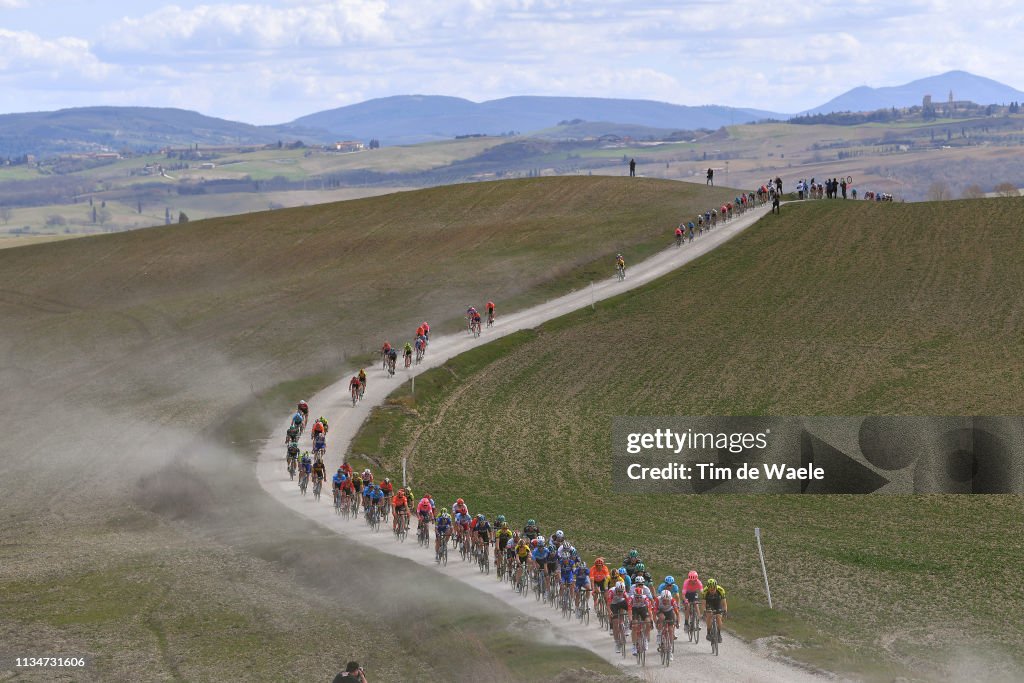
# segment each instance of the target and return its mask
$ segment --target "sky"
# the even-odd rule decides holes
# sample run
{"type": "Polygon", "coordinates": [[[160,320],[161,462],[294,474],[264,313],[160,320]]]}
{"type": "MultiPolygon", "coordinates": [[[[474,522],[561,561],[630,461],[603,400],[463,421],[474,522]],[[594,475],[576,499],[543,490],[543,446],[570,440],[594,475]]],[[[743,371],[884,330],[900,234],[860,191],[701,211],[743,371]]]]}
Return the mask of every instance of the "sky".
{"type": "Polygon", "coordinates": [[[248,2],[181,0],[0,0],[0,114],[94,105],[172,106],[255,124],[283,123],[310,113],[385,96],[405,94],[448,95],[480,101],[515,95],[560,95],[650,99],[688,105],[717,104],[784,112],[807,110],[859,85],[885,87],[959,68],[1023,90],[1024,6],[1015,0],[902,0],[898,3],[869,0],[599,0],[255,0],[248,2]]]}

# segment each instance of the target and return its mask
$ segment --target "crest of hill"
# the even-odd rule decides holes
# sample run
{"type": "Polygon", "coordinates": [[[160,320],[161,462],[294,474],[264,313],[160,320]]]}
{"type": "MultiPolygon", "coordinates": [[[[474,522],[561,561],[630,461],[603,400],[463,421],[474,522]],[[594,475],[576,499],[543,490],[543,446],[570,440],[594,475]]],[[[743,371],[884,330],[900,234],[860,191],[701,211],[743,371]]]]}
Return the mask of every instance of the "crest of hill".
{"type": "Polygon", "coordinates": [[[330,136],[324,132],[298,127],[259,126],[207,116],[194,111],[173,108],[99,106],[0,115],[0,156],[40,155],[95,151],[103,149],[124,150],[154,149],[166,146],[207,145],[211,146],[267,144],[301,138],[307,141],[327,140],[330,136]]]}
{"type": "Polygon", "coordinates": [[[956,101],[970,101],[980,104],[1007,104],[1012,101],[1024,101],[1024,92],[991,79],[974,75],[964,71],[955,70],[939,75],[913,81],[902,85],[874,88],[866,86],[857,87],[819,106],[801,113],[808,114],[823,114],[848,111],[852,112],[871,111],[893,107],[907,107],[921,104],[924,95],[931,95],[934,102],[945,102],[951,90],[956,101]]]}
{"type": "Polygon", "coordinates": [[[722,126],[786,116],[781,114],[753,109],[742,109],[715,105],[687,106],[647,100],[575,97],[518,96],[476,103],[465,99],[441,96],[408,95],[382,98],[304,116],[285,126],[302,126],[328,130],[338,135],[357,139],[376,138],[387,144],[406,144],[473,134],[499,135],[511,132],[526,133],[550,128],[568,120],[603,121],[672,130],[705,128],[716,129],[722,126]]]}

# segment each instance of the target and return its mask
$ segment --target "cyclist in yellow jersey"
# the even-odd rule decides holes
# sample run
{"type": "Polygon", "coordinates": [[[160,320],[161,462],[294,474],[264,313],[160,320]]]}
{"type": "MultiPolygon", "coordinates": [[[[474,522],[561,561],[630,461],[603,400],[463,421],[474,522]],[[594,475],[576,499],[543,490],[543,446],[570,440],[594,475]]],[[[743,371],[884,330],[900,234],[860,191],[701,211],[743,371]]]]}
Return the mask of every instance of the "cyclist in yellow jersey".
{"type": "Polygon", "coordinates": [[[702,592],[705,608],[704,614],[706,623],[707,632],[710,637],[711,629],[711,619],[716,618],[719,631],[719,642],[721,642],[721,630],[722,626],[723,612],[727,614],[728,608],[725,588],[717,584],[716,579],[708,579],[707,584],[702,592]]]}
{"type": "Polygon", "coordinates": [[[367,385],[367,377],[365,369],[361,368],[358,375],[360,382],[360,396],[364,395],[367,385]]]}

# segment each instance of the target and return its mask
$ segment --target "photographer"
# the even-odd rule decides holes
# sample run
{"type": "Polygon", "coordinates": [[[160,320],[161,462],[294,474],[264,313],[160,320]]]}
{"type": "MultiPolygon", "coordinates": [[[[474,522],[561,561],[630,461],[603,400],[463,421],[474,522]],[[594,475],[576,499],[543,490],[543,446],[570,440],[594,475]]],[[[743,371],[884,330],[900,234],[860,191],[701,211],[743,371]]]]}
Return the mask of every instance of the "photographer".
{"type": "Polygon", "coordinates": [[[345,671],[337,674],[332,683],[367,683],[367,680],[362,669],[356,661],[349,661],[346,666],[345,671]]]}

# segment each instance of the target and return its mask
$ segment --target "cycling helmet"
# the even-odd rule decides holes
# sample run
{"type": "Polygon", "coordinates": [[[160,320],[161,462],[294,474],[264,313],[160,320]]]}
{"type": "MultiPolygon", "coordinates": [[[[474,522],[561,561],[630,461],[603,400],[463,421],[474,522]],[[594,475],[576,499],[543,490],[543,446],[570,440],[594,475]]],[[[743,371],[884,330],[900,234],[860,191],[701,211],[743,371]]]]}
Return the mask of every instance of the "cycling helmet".
{"type": "Polygon", "coordinates": [[[506,521],[502,521],[500,524],[501,528],[504,529],[508,529],[508,524],[506,521]]]}
{"type": "Polygon", "coordinates": [[[300,413],[296,413],[293,417],[293,423],[297,425],[302,423],[302,417],[300,413]]]}
{"type": "Polygon", "coordinates": [[[603,557],[597,557],[595,561],[595,565],[599,566],[603,566],[605,562],[603,557]]]}
{"type": "Polygon", "coordinates": [[[617,254],[617,258],[621,258],[623,254],[619,253],[617,254]]]}
{"type": "Polygon", "coordinates": [[[496,520],[499,524],[503,524],[507,521],[504,515],[498,515],[497,519],[496,520]]]}
{"type": "Polygon", "coordinates": [[[339,474],[343,473],[343,470],[340,466],[337,471],[339,474]]]}
{"type": "Polygon", "coordinates": [[[385,478],[384,481],[384,483],[391,483],[391,482],[390,478],[385,478]]]}
{"type": "Polygon", "coordinates": [[[538,539],[534,538],[530,543],[531,547],[536,548],[538,545],[538,539]]]}
{"type": "Polygon", "coordinates": [[[481,513],[476,516],[478,521],[482,522],[486,521],[486,519],[485,515],[481,513]]]}
{"type": "Polygon", "coordinates": [[[614,590],[618,593],[621,593],[625,591],[625,587],[624,583],[618,582],[615,586],[614,590]]]}
{"type": "Polygon", "coordinates": [[[545,544],[545,538],[541,535],[542,536],[538,536],[536,540],[539,545],[541,545],[545,544]]]}
{"type": "Polygon", "coordinates": [[[629,557],[632,559],[639,557],[639,553],[637,549],[633,549],[629,551],[629,557]]]}
{"type": "Polygon", "coordinates": [[[660,596],[662,601],[668,602],[672,599],[672,595],[670,591],[666,589],[661,592],[660,596]]]}
{"type": "Polygon", "coordinates": [[[646,582],[643,576],[637,576],[634,580],[634,584],[638,586],[643,586],[646,582]]]}
{"type": "Polygon", "coordinates": [[[626,576],[627,572],[625,568],[624,567],[620,567],[617,571],[617,573],[621,576],[626,576]]]}
{"type": "Polygon", "coordinates": [[[458,498],[460,499],[457,499],[456,504],[460,505],[464,505],[464,501],[462,498],[458,498]]]}
{"type": "Polygon", "coordinates": [[[448,517],[450,516],[447,510],[443,509],[442,509],[439,516],[442,517],[448,517]]]}
{"type": "Polygon", "coordinates": [[[574,547],[570,546],[569,551],[570,556],[572,557],[576,557],[577,555],[577,549],[574,547]]]}
{"type": "Polygon", "coordinates": [[[716,580],[712,578],[709,578],[707,582],[707,586],[710,588],[714,588],[717,584],[716,580]]]}
{"type": "Polygon", "coordinates": [[[555,538],[556,536],[559,540],[564,539],[564,532],[561,530],[557,530],[555,533],[555,538]]]}
{"type": "Polygon", "coordinates": [[[691,570],[688,575],[688,579],[694,580],[698,579],[698,572],[694,570],[691,570]]]}
{"type": "Polygon", "coordinates": [[[308,407],[308,405],[306,401],[304,400],[300,400],[297,405],[301,408],[304,407],[308,407]]]}
{"type": "Polygon", "coordinates": [[[641,573],[645,571],[646,567],[644,563],[642,562],[638,562],[635,566],[636,571],[641,573]]]}
{"type": "Polygon", "coordinates": [[[674,577],[670,575],[666,576],[664,582],[669,585],[673,585],[675,581],[674,577]]]}
{"type": "Polygon", "coordinates": [[[536,526],[536,521],[532,518],[527,520],[527,526],[536,526]]]}

